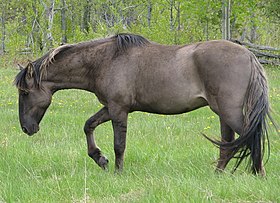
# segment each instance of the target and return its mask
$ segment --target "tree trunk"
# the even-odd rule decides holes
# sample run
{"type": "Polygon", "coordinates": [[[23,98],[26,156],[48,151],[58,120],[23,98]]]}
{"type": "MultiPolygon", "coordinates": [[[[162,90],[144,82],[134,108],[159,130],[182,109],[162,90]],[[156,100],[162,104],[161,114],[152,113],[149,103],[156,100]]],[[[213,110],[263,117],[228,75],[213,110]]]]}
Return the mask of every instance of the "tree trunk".
{"type": "Polygon", "coordinates": [[[207,16],[206,21],[206,22],[204,30],[205,35],[206,39],[207,42],[209,39],[209,20],[207,16]]]}
{"type": "Polygon", "coordinates": [[[170,30],[174,30],[174,22],[173,24],[174,21],[173,16],[173,12],[174,0],[170,0],[170,30]]]}
{"type": "Polygon", "coordinates": [[[240,36],[240,41],[244,41],[246,37],[247,33],[247,29],[248,28],[244,27],[242,33],[241,38],[240,36]]]}
{"type": "Polygon", "coordinates": [[[231,0],[228,0],[227,9],[226,7],[227,11],[227,39],[229,40],[231,37],[231,27],[230,20],[230,16],[231,10],[230,12],[231,4],[231,0]]]}
{"type": "Polygon", "coordinates": [[[34,17],[32,25],[32,29],[30,35],[28,43],[28,46],[29,48],[31,43],[33,47],[33,48],[37,47],[41,50],[39,51],[43,51],[44,46],[43,41],[42,35],[40,31],[40,20],[38,16],[37,3],[37,1],[33,1],[32,4],[32,8],[34,13],[34,17]]]}
{"type": "Polygon", "coordinates": [[[119,20],[122,24],[124,29],[128,28],[126,27],[128,24],[127,20],[128,16],[123,14],[123,11],[122,6],[126,4],[125,3],[124,0],[122,0],[118,3],[120,4],[118,5],[115,4],[116,1],[113,2],[114,8],[118,8],[116,9],[117,11],[116,17],[118,18],[115,19],[117,23],[119,20]],[[118,19],[119,18],[121,19],[118,19]]]}
{"type": "Polygon", "coordinates": [[[2,32],[1,35],[2,33],[1,42],[1,47],[0,54],[4,54],[6,50],[5,49],[5,37],[6,33],[5,20],[5,12],[3,8],[2,13],[1,17],[0,15],[1,21],[1,28],[2,32]]]}
{"type": "Polygon", "coordinates": [[[47,35],[48,46],[47,47],[48,49],[52,47],[53,47],[53,43],[52,28],[53,23],[54,11],[54,6],[55,2],[56,1],[52,0],[49,2],[51,3],[49,8],[46,9],[47,13],[46,13],[48,18],[47,35]]]}
{"type": "Polygon", "coordinates": [[[177,10],[176,8],[177,12],[177,20],[178,24],[177,29],[178,31],[181,30],[181,19],[180,21],[181,16],[180,3],[181,2],[177,2],[177,10]]]}
{"type": "Polygon", "coordinates": [[[151,21],[152,9],[152,5],[151,0],[148,0],[148,13],[147,17],[148,27],[152,26],[151,25],[151,21]]]}
{"type": "Polygon", "coordinates": [[[257,39],[257,27],[254,19],[255,17],[255,13],[253,13],[251,17],[252,21],[251,19],[252,27],[251,25],[250,40],[248,40],[252,43],[255,43],[257,39]]]}
{"type": "MultiPolygon", "coordinates": [[[[74,2],[73,0],[69,1],[71,2],[70,5],[71,3],[70,9],[71,9],[69,13],[71,16],[71,29],[70,33],[67,34],[70,34],[72,36],[74,35],[75,36],[76,31],[77,28],[76,28],[78,25],[81,30],[80,26],[81,24],[81,15],[77,15],[76,10],[77,12],[77,8],[75,7],[77,7],[74,2]]],[[[80,13],[79,11],[78,13],[80,13]]],[[[74,40],[75,38],[74,36],[74,40]]]]}
{"type": "Polygon", "coordinates": [[[90,29],[90,17],[91,3],[90,5],[91,1],[92,0],[87,0],[86,3],[86,5],[84,7],[84,13],[83,17],[82,30],[86,32],[87,33],[89,33],[90,29]]]}
{"type": "Polygon", "coordinates": [[[66,25],[67,27],[66,20],[66,4],[65,0],[61,0],[61,6],[62,4],[61,13],[61,24],[62,36],[61,43],[63,44],[67,43],[67,37],[66,33],[67,29],[66,25]]]}
{"type": "Polygon", "coordinates": [[[41,1],[41,2],[43,5],[45,10],[46,22],[46,34],[44,34],[44,44],[43,48],[47,49],[48,50],[53,47],[53,43],[52,28],[53,24],[54,10],[55,0],[49,0],[49,6],[42,0],[41,1]]]}
{"type": "Polygon", "coordinates": [[[230,33],[230,11],[231,1],[229,0],[223,0],[222,9],[222,35],[223,39],[229,40],[231,38],[230,33]]]}
{"type": "Polygon", "coordinates": [[[91,28],[94,33],[97,33],[98,29],[97,24],[98,26],[98,11],[97,13],[98,9],[98,3],[94,2],[93,2],[91,7],[92,7],[91,15],[90,19],[91,23],[91,28]]]}
{"type": "MultiPolygon", "coordinates": [[[[205,16],[205,21],[204,32],[206,41],[210,40],[209,39],[209,19],[207,14],[205,16]]],[[[209,1],[205,10],[207,12],[209,7],[209,1]]]]}

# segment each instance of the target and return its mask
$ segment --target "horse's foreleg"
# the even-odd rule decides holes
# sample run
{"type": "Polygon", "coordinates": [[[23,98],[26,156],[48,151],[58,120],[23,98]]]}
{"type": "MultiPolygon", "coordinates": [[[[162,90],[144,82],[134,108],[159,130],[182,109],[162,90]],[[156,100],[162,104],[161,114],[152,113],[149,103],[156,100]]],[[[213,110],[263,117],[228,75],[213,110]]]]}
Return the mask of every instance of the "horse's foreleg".
{"type": "Polygon", "coordinates": [[[115,106],[114,107],[109,109],[110,116],[112,120],[112,122],[114,133],[114,141],[115,161],[115,172],[121,172],[123,168],[124,156],[124,154],[126,146],[126,139],[127,125],[127,121],[128,113],[120,108],[119,108],[115,106]]]}
{"type": "Polygon", "coordinates": [[[88,154],[102,169],[106,169],[108,165],[108,159],[103,155],[97,145],[96,145],[93,133],[94,129],[99,125],[105,122],[110,120],[108,109],[104,107],[99,111],[88,119],[85,124],[84,129],[85,135],[86,133],[87,146],[88,150],[88,154]]]}
{"type": "MultiPolygon", "coordinates": [[[[232,149],[230,149],[220,148],[220,155],[217,166],[216,171],[219,172],[223,171],[230,160],[234,155],[234,153],[232,149]]],[[[220,118],[221,136],[221,141],[224,142],[230,142],[234,140],[234,131],[221,119],[220,118]]]]}

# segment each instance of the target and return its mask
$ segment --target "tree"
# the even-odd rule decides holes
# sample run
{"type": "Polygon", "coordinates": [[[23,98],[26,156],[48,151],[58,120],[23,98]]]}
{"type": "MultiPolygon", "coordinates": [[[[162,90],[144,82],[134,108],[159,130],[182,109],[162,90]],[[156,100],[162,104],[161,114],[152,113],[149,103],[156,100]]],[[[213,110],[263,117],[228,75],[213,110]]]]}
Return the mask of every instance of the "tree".
{"type": "Polygon", "coordinates": [[[53,40],[52,29],[53,25],[54,13],[55,0],[47,0],[47,2],[45,2],[42,0],[41,1],[41,2],[44,7],[45,17],[46,29],[44,35],[44,48],[48,49],[47,50],[53,47],[53,40]]]}
{"type": "Polygon", "coordinates": [[[264,8],[266,16],[267,16],[272,19],[275,23],[279,24],[280,22],[280,1],[278,0],[264,0],[266,1],[262,1],[262,4],[264,8]]]}
{"type": "Polygon", "coordinates": [[[67,43],[67,29],[66,14],[66,2],[65,0],[61,0],[61,29],[62,33],[61,42],[63,44],[67,43]]]}
{"type": "Polygon", "coordinates": [[[0,54],[4,54],[6,50],[5,45],[6,28],[5,23],[6,25],[5,16],[5,9],[2,9],[1,16],[0,15],[1,27],[1,31],[2,29],[1,36],[2,36],[1,39],[1,45],[0,54]]]}
{"type": "Polygon", "coordinates": [[[280,0],[258,0],[254,1],[248,0],[239,1],[235,0],[162,0],[82,0],[78,1],[74,0],[0,0],[1,5],[0,18],[0,52],[19,51],[26,48],[32,49],[34,53],[41,51],[46,52],[48,49],[61,43],[81,41],[109,35],[120,32],[133,32],[141,34],[150,39],[165,44],[176,44],[189,43],[214,39],[228,39],[233,38],[242,39],[250,41],[258,41],[270,38],[273,33],[273,39],[269,40],[275,43],[280,43],[279,37],[279,16],[280,0]]]}
{"type": "Polygon", "coordinates": [[[91,14],[92,4],[91,0],[86,0],[86,4],[84,6],[83,18],[82,29],[85,33],[89,33],[90,29],[90,23],[91,25],[90,20],[91,14]]]}
{"type": "Polygon", "coordinates": [[[231,1],[229,0],[223,0],[222,5],[222,35],[223,39],[229,40],[231,38],[230,21],[230,13],[231,1]]]}
{"type": "Polygon", "coordinates": [[[151,25],[152,11],[152,5],[151,0],[148,0],[147,5],[147,20],[148,26],[150,29],[151,25]]]}

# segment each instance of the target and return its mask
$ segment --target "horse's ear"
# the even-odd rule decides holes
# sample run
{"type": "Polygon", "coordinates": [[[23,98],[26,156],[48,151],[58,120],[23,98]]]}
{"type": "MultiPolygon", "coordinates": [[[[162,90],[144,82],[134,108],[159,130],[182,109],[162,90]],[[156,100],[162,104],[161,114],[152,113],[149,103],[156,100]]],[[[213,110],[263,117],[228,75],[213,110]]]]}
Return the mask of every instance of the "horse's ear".
{"type": "Polygon", "coordinates": [[[19,70],[23,70],[24,68],[21,64],[17,64],[19,68],[19,70]]]}
{"type": "Polygon", "coordinates": [[[27,70],[27,76],[28,78],[32,78],[33,74],[33,66],[32,62],[29,61],[27,67],[26,66],[27,70]]]}

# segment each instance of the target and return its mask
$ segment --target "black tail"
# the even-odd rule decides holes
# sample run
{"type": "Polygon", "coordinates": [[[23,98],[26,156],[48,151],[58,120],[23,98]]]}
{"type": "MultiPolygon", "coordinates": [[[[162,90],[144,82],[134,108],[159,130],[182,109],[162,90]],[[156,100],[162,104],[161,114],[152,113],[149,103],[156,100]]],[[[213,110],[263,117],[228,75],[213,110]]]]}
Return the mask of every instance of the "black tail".
{"type": "Polygon", "coordinates": [[[268,87],[266,77],[262,66],[253,54],[251,58],[252,65],[251,76],[246,94],[243,105],[243,111],[244,117],[243,126],[243,130],[240,136],[235,140],[229,143],[224,143],[210,139],[204,135],[205,137],[218,146],[222,148],[229,148],[234,150],[234,156],[237,160],[235,165],[234,170],[236,170],[242,161],[250,155],[249,167],[250,165],[252,172],[256,174],[261,172],[262,168],[262,161],[265,149],[265,142],[267,142],[268,154],[270,149],[268,136],[267,129],[267,122],[268,118],[275,126],[275,124],[269,112],[268,87]]]}

